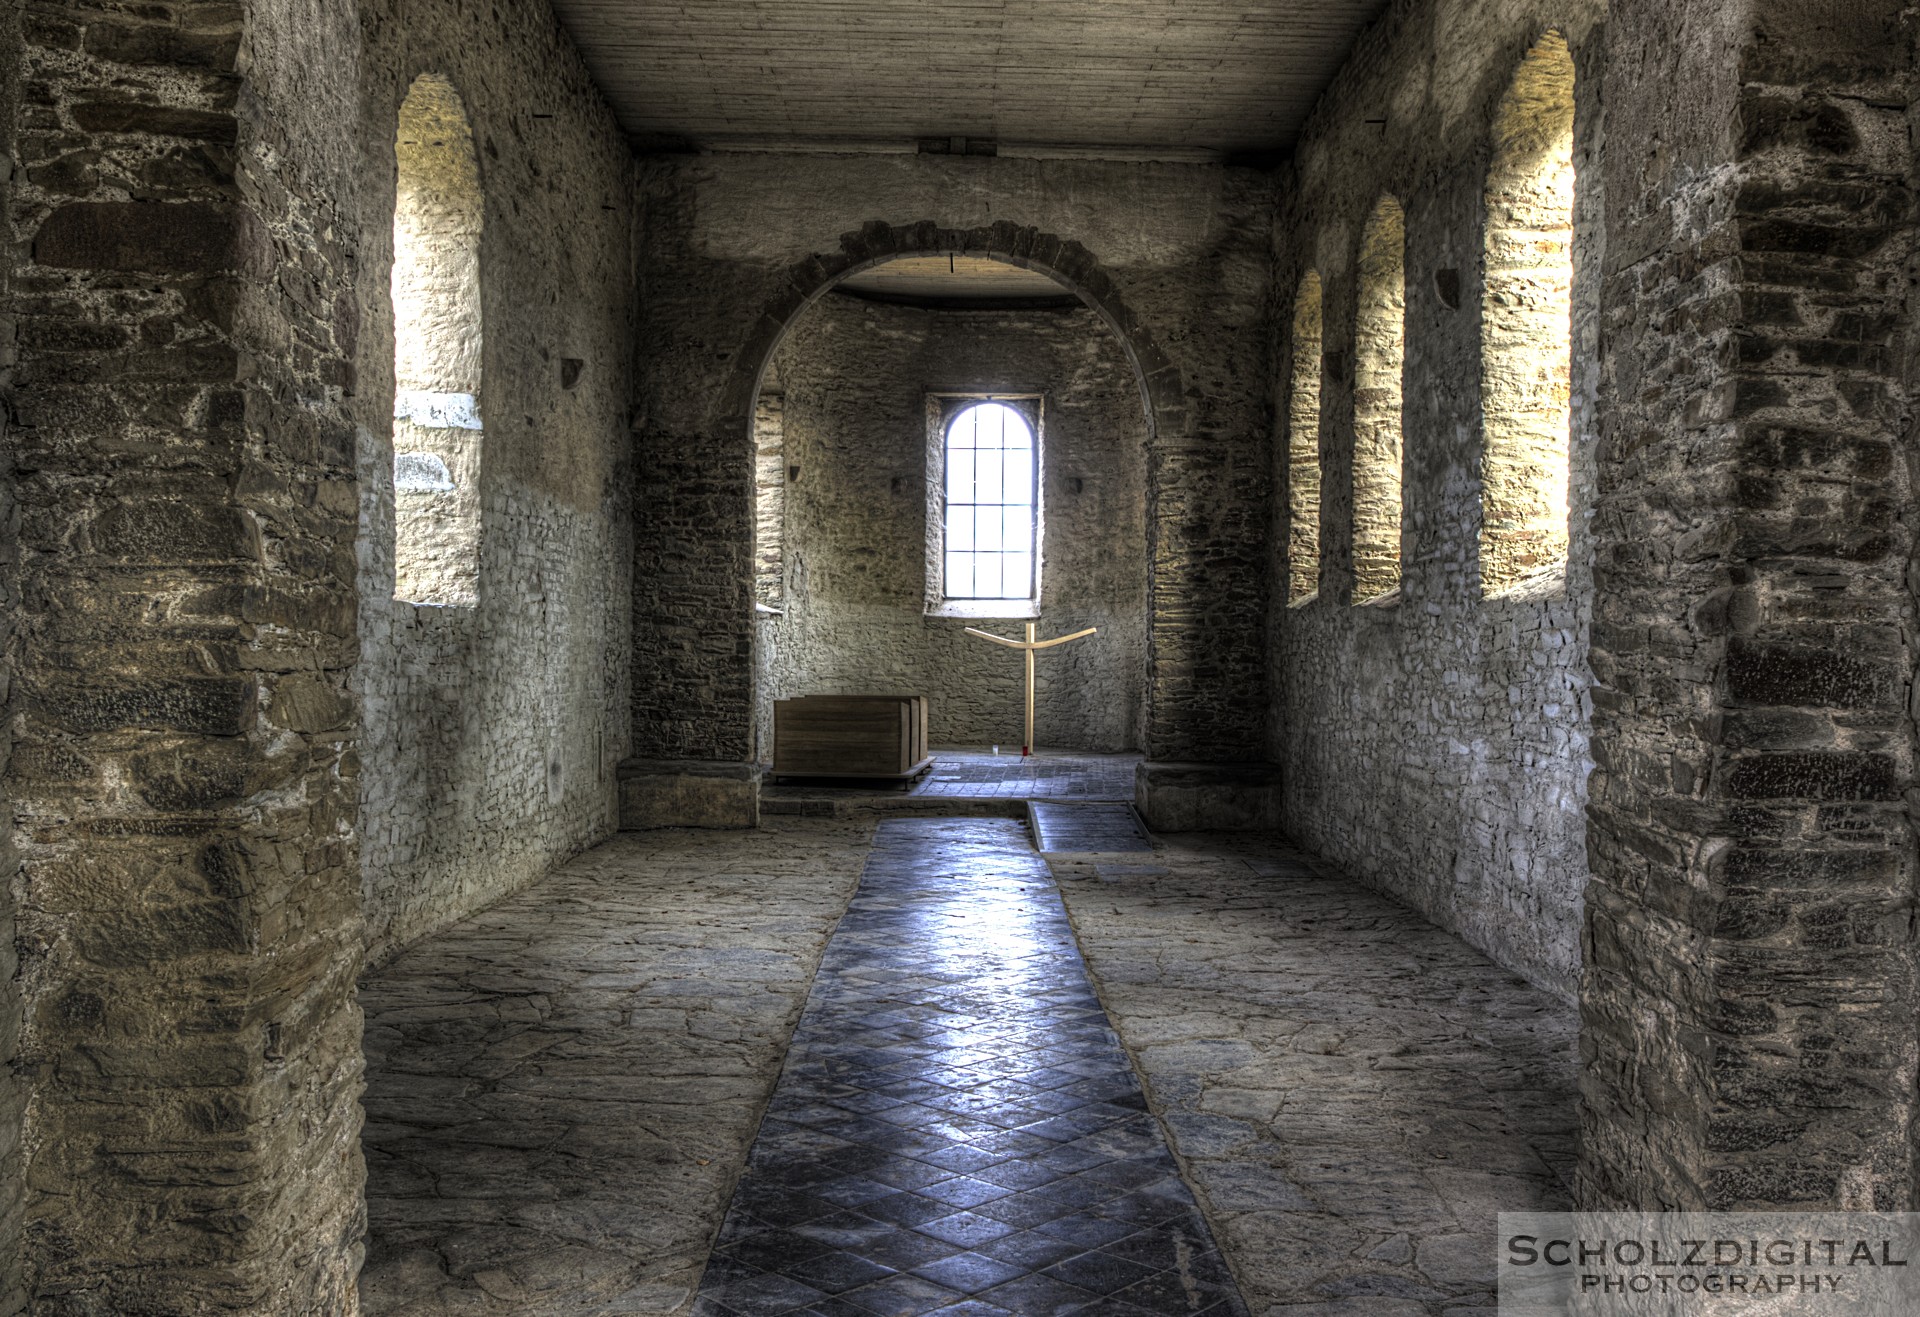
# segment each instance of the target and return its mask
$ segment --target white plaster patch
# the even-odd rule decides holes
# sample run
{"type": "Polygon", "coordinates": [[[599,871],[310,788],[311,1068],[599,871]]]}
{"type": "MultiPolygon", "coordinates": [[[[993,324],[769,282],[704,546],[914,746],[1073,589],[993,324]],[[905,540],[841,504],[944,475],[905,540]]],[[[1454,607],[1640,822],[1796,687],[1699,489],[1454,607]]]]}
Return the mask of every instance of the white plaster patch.
{"type": "Polygon", "coordinates": [[[401,389],[396,391],[394,416],[396,420],[407,420],[425,428],[482,430],[478,401],[474,394],[401,389]]]}
{"type": "Polygon", "coordinates": [[[456,487],[445,461],[434,453],[395,453],[394,466],[394,485],[396,493],[436,493],[453,491],[456,487]]]}

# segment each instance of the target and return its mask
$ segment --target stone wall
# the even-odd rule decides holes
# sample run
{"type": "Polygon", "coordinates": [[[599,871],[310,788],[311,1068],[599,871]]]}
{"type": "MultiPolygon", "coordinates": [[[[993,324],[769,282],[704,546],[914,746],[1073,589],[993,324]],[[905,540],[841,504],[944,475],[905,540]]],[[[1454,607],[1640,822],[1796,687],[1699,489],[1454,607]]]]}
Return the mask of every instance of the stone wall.
{"type": "Polygon", "coordinates": [[[1592,504],[1598,259],[1600,251],[1598,4],[1437,0],[1397,6],[1367,34],[1310,122],[1286,182],[1276,236],[1279,337],[1273,351],[1277,419],[1272,584],[1273,757],[1283,766],[1284,826],[1296,839],[1356,877],[1399,897],[1543,987],[1571,997],[1578,973],[1588,748],[1585,652],[1590,604],[1586,515],[1592,504]],[[1484,205],[1497,110],[1530,48],[1554,28],[1571,40],[1579,68],[1571,567],[1538,590],[1489,595],[1480,577],[1481,373],[1484,205]],[[1393,355],[1381,342],[1381,295],[1364,290],[1362,250],[1395,202],[1404,214],[1404,354],[1397,593],[1381,546],[1371,542],[1367,581],[1356,586],[1355,532],[1382,522],[1378,506],[1355,527],[1356,425],[1364,421],[1368,453],[1381,451],[1378,381],[1362,389],[1361,362],[1393,355]],[[1288,606],[1288,415],[1319,423],[1318,590],[1288,606]],[[1314,283],[1322,289],[1318,408],[1292,405],[1294,291],[1314,283]],[[1356,322],[1375,327],[1366,342],[1356,337],[1356,322]]]}
{"type": "MultiPolygon", "coordinates": [[[[23,1020],[15,936],[15,882],[18,866],[10,828],[0,842],[0,1317],[16,1317],[25,1307],[22,1237],[25,1192],[22,1135],[26,1087],[18,1056],[23,1020]]],[[[24,59],[19,6],[0,7],[0,234],[5,234],[6,254],[0,257],[0,619],[0,699],[11,681],[7,662],[12,620],[18,608],[16,543],[17,532],[11,440],[15,325],[12,313],[13,237],[10,228],[12,181],[17,155],[15,129],[24,59]]],[[[0,736],[0,781],[4,781],[13,741],[10,729],[0,736]]]]}
{"type": "MultiPolygon", "coordinates": [[[[8,6],[24,25],[24,104],[9,149],[5,412],[20,504],[9,664],[34,675],[9,691],[17,939],[24,1026],[9,1077],[29,1084],[21,1138],[11,1117],[16,1089],[0,1089],[0,1176],[13,1177],[25,1149],[24,1242],[12,1248],[15,1194],[0,1219],[0,1312],[351,1314],[360,1247],[359,1018],[351,997],[364,946],[362,875],[379,949],[514,888],[611,828],[612,772],[625,736],[625,425],[630,369],[631,183],[624,147],[546,9],[358,7],[344,0],[260,0],[245,6],[8,6]],[[394,118],[410,77],[428,63],[468,80],[498,246],[483,292],[501,332],[482,403],[498,417],[482,485],[491,536],[476,610],[418,610],[392,602],[393,347],[386,288],[392,242],[394,118]]],[[[0,1044],[13,1051],[10,1006],[0,1001],[0,1044]]]]}
{"type": "Polygon", "coordinates": [[[787,488],[785,616],[762,621],[761,748],[768,752],[771,700],[803,694],[910,691],[929,695],[930,736],[935,745],[1001,744],[1017,753],[1023,726],[1024,684],[1020,656],[963,633],[968,624],[1017,638],[1025,621],[927,616],[929,392],[1044,393],[1042,637],[1098,626],[1101,634],[1046,653],[1038,659],[1036,740],[1049,749],[1123,750],[1140,744],[1145,657],[1145,420],[1139,383],[1111,331],[1089,310],[1003,312],[921,310],[828,295],[802,313],[774,359],[783,401],[785,464],[800,474],[787,488]]]}
{"type": "Polygon", "coordinates": [[[1581,1001],[1586,1070],[1581,1192],[1590,1203],[1913,1209],[1916,980],[1912,806],[1913,524],[1914,13],[1889,0],[1757,0],[1752,4],[1618,2],[1609,38],[1608,246],[1600,494],[1595,521],[1593,864],[1581,1001]]]}
{"type": "Polygon", "coordinates": [[[349,137],[354,42],[350,6],[334,3],[79,8],[35,1],[22,6],[26,68],[8,218],[17,354],[7,385],[18,496],[18,610],[8,656],[25,678],[10,691],[19,974],[27,1009],[16,1072],[29,1082],[24,1280],[31,1311],[45,1313],[351,1313],[360,1229],[359,1020],[350,995],[360,955],[355,850],[353,511],[351,180],[333,172],[349,137]]]}
{"type": "MultiPolygon", "coordinates": [[[[376,959],[523,886],[613,828],[614,766],[626,751],[630,540],[627,411],[631,389],[633,204],[630,156],[605,106],[546,5],[497,6],[465,0],[365,0],[358,168],[362,178],[359,283],[362,329],[358,362],[362,541],[359,687],[364,701],[361,864],[370,950],[376,959]],[[445,592],[446,607],[396,600],[394,459],[395,351],[392,286],[397,126],[402,102],[423,73],[447,80],[470,126],[481,194],[478,300],[482,325],[448,330],[448,341],[481,345],[479,362],[405,381],[411,388],[467,388],[478,375],[478,427],[458,431],[481,451],[449,466],[459,483],[478,477],[478,574],[472,588],[445,592]]],[[[420,446],[416,420],[408,420],[409,448],[420,446]]]]}
{"type": "Polygon", "coordinates": [[[1189,165],[927,155],[849,157],[736,155],[662,159],[647,165],[644,187],[648,260],[642,269],[634,626],[634,753],[645,760],[747,761],[753,755],[752,416],[761,373],[789,322],[844,273],[907,251],[970,250],[1045,269],[1081,293],[1109,321],[1146,385],[1153,427],[1146,472],[1149,519],[1149,624],[1145,751],[1162,759],[1260,760],[1266,686],[1262,653],[1269,427],[1263,347],[1269,311],[1271,180],[1253,171],[1189,165]]]}

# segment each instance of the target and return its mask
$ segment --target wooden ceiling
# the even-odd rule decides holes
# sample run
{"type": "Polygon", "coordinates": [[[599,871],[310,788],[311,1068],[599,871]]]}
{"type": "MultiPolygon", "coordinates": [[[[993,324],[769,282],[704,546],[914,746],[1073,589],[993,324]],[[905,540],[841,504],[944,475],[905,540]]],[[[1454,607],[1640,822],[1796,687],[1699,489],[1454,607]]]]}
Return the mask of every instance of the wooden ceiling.
{"type": "Polygon", "coordinates": [[[917,138],[970,138],[996,142],[1001,153],[1049,147],[1121,155],[1210,156],[1261,155],[1289,150],[1302,121],[1348,52],[1358,31],[1385,7],[1385,0],[555,0],[555,6],[637,147],[643,149],[913,149],[917,138]]]}

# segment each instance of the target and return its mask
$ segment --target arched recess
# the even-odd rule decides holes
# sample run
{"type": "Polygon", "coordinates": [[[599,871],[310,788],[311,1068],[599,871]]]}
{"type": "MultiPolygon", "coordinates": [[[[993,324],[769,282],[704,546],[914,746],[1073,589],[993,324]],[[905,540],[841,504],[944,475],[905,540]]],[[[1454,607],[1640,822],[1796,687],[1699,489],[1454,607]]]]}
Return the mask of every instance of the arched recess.
{"type": "Polygon", "coordinates": [[[1290,382],[1288,409],[1288,467],[1287,478],[1288,524],[1289,604],[1302,604],[1314,598],[1319,588],[1320,556],[1320,506],[1322,474],[1320,444],[1322,336],[1322,287],[1318,272],[1309,271],[1303,279],[1296,295],[1292,320],[1290,382]]]}
{"type": "Polygon", "coordinates": [[[1355,326],[1355,344],[1352,557],[1354,603],[1376,601],[1399,589],[1401,578],[1404,335],[1405,329],[1405,224],[1403,208],[1395,198],[1386,195],[1377,203],[1364,230],[1358,261],[1359,292],[1355,326]]]}
{"type": "Polygon", "coordinates": [[[483,436],[480,407],[482,352],[480,271],[483,201],[472,131],[459,93],[445,76],[425,74],[416,79],[400,109],[395,142],[397,173],[392,281],[395,353],[394,458],[396,599],[422,604],[471,605],[477,601],[481,521],[479,493],[483,436]]]}
{"type": "MultiPolygon", "coordinates": [[[[737,439],[744,492],[750,501],[756,401],[765,372],[789,327],[806,308],[851,274],[901,257],[949,252],[989,258],[1042,273],[1081,299],[1115,334],[1141,388],[1150,451],[1165,453],[1185,446],[1191,423],[1181,373],[1143,325],[1091,253],[1075,241],[1009,222],[968,229],[949,228],[927,221],[899,226],[876,221],[842,237],[840,251],[810,257],[789,268],[781,291],[765,305],[732,362],[713,422],[715,433],[737,439]]],[[[1208,755],[1182,739],[1210,697],[1200,690],[1191,665],[1157,665],[1157,654],[1188,651],[1208,642],[1194,638],[1191,599],[1205,585],[1196,578],[1211,561],[1205,553],[1189,547],[1183,537],[1205,538],[1205,524],[1167,526],[1148,507],[1148,599],[1145,746],[1149,757],[1201,759],[1208,755]]],[[[746,752],[756,695],[750,685],[726,702],[743,716],[739,743],[746,752]]],[[[742,570],[739,597],[743,617],[752,614],[749,572],[742,570]]],[[[1149,456],[1150,502],[1172,483],[1156,473],[1149,456]]],[[[737,545],[743,570],[753,560],[750,538],[737,545]]],[[[750,537],[752,517],[741,520],[750,537]]]]}
{"type": "Polygon", "coordinates": [[[1494,114],[1492,159],[1486,182],[1481,387],[1483,422],[1481,518],[1479,556],[1483,594],[1499,594],[1527,581],[1557,577],[1561,589],[1569,540],[1568,497],[1570,454],[1573,254],[1575,67],[1567,39],[1553,31],[1528,51],[1494,114]]]}

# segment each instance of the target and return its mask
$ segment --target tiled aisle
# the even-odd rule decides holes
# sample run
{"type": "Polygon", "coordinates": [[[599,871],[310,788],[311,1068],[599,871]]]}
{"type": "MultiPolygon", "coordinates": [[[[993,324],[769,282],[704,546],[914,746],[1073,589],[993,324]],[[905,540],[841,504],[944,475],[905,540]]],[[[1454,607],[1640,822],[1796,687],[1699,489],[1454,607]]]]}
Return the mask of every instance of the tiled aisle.
{"type": "Polygon", "coordinates": [[[1103,754],[1045,750],[1023,758],[1014,747],[1012,754],[950,749],[935,750],[935,766],[913,789],[916,796],[995,796],[1130,800],[1135,796],[1135,774],[1140,754],[1103,754]]]}
{"type": "Polygon", "coordinates": [[[867,782],[836,782],[832,780],[768,778],[762,788],[763,805],[775,813],[793,813],[800,802],[836,802],[857,807],[863,803],[892,809],[912,800],[938,805],[946,802],[1019,801],[1032,798],[1131,801],[1135,794],[1135,774],[1142,756],[1134,753],[1099,753],[1045,750],[1024,759],[1017,751],[995,755],[986,749],[959,749],[935,748],[932,768],[905,787],[867,782]]]}
{"type": "Polygon", "coordinates": [[[1235,1317],[1246,1312],[1094,996],[1056,890],[1019,824],[1001,820],[896,819],[882,823],[858,893],[829,945],[769,1109],[703,1280],[696,1314],[947,1314],[952,1317],[1183,1314],[1235,1317]]]}

